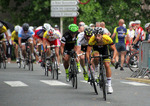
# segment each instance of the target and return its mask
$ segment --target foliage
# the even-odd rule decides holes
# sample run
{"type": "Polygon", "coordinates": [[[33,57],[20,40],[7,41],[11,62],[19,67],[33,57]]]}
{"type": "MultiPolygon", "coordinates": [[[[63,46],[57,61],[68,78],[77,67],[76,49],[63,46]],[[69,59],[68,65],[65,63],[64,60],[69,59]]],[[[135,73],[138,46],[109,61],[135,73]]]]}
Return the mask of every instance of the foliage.
{"type": "MultiPolygon", "coordinates": [[[[148,9],[143,9],[142,7],[143,5],[147,5],[150,3],[149,0],[89,0],[91,1],[87,4],[83,5],[79,4],[80,9],[79,10],[80,15],[77,18],[78,24],[80,21],[84,21],[88,26],[90,23],[94,23],[98,21],[103,21],[106,23],[106,27],[112,32],[115,27],[118,26],[118,20],[122,18],[123,19],[124,19],[127,26],[128,26],[129,21],[135,20],[138,19],[142,21],[142,25],[143,27],[146,22],[150,22],[150,10],[148,9]]],[[[41,25],[45,22],[49,22],[51,25],[58,24],[59,24],[59,18],[54,18],[50,17],[50,0],[0,0],[0,9],[1,13],[9,13],[10,15],[10,17],[5,17],[5,21],[6,20],[14,24],[20,24],[20,25],[25,22],[27,22],[31,24],[29,25],[37,26],[41,25]]],[[[64,29],[67,29],[67,26],[71,23],[73,23],[73,18],[63,18],[64,22],[64,29]]],[[[86,0],[80,0],[83,2],[88,1],[86,0]]]]}

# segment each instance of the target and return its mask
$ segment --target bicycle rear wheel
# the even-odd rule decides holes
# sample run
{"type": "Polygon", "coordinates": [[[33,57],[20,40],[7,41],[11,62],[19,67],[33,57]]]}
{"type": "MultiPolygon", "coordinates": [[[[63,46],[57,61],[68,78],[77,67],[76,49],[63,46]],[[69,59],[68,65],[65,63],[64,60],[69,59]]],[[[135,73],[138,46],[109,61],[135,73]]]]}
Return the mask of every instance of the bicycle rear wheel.
{"type": "Polygon", "coordinates": [[[90,80],[91,84],[94,88],[95,93],[98,95],[97,89],[96,86],[95,81],[92,70],[89,65],[90,73],[90,80]]]}
{"type": "Polygon", "coordinates": [[[5,70],[6,68],[6,61],[3,57],[3,66],[5,70]]]}
{"type": "Polygon", "coordinates": [[[133,54],[129,57],[128,65],[129,69],[133,72],[134,72],[138,69],[139,57],[139,53],[138,52],[133,54]]]}

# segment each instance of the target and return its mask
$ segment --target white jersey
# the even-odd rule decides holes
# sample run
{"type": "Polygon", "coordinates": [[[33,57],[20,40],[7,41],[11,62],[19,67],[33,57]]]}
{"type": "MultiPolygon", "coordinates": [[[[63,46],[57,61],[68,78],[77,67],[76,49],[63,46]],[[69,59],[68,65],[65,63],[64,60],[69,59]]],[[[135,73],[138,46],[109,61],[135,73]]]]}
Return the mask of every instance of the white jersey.
{"type": "Polygon", "coordinates": [[[127,29],[129,30],[127,30],[130,38],[134,38],[135,34],[135,31],[133,30],[127,29]]]}
{"type": "Polygon", "coordinates": [[[88,45],[88,40],[86,40],[84,36],[84,32],[80,32],[77,37],[77,41],[76,45],[79,46],[84,46],[88,45]]]}

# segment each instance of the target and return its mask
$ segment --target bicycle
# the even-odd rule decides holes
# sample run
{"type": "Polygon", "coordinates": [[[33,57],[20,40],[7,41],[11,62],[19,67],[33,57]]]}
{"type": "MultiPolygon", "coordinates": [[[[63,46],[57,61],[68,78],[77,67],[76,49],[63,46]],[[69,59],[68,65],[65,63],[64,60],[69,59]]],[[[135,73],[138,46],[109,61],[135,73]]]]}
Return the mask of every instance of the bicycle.
{"type": "Polygon", "coordinates": [[[32,70],[33,72],[33,61],[34,63],[33,58],[31,55],[31,50],[30,43],[28,41],[25,43],[26,49],[26,53],[25,62],[24,69],[26,65],[28,66],[28,70],[32,70]]]}
{"type": "Polygon", "coordinates": [[[21,64],[23,61],[23,68],[24,66],[24,62],[21,49],[19,45],[18,46],[18,59],[19,61],[17,63],[19,68],[21,68],[21,64]]]}
{"type": "Polygon", "coordinates": [[[76,89],[77,89],[77,84],[78,84],[77,80],[77,76],[78,70],[76,61],[77,57],[78,56],[74,50],[72,50],[68,53],[70,53],[70,58],[69,62],[70,60],[69,73],[69,81],[73,82],[72,83],[72,87],[76,89]]]}
{"type": "MultiPolygon", "coordinates": [[[[90,85],[94,87],[94,90],[97,95],[98,95],[98,94],[95,82],[94,74],[93,69],[91,65],[92,64],[88,64],[89,75],[88,82],[90,82],[90,85]]],[[[91,56],[90,59],[91,61],[91,56]]]]}
{"type": "MultiPolygon", "coordinates": [[[[131,50],[129,54],[129,59],[127,59],[127,65],[132,72],[134,72],[138,69],[139,57],[139,51],[138,50],[134,50],[130,49],[131,50]]],[[[134,46],[133,48],[135,48],[134,46]]]]}
{"type": "MultiPolygon", "coordinates": [[[[102,88],[103,93],[103,97],[106,102],[106,91],[107,93],[106,88],[106,73],[103,61],[103,57],[104,58],[112,55],[101,55],[101,54],[98,56],[93,56],[91,57],[90,55],[90,61],[92,57],[93,58],[99,58],[99,74],[98,79],[94,82],[98,83],[96,84],[99,85],[100,89],[100,92],[102,88]]],[[[92,75],[92,74],[91,73],[91,75],[92,75]]],[[[93,79],[94,79],[94,78],[93,77],[93,79]]],[[[93,84],[94,84],[94,83],[93,82],[93,84]]],[[[94,89],[95,89],[95,88],[94,87],[94,89]]]]}
{"type": "Polygon", "coordinates": [[[2,43],[6,41],[0,41],[0,67],[1,69],[3,63],[3,68],[6,69],[6,56],[2,45],[4,44],[2,43]]]}
{"type": "Polygon", "coordinates": [[[46,64],[45,69],[45,75],[49,76],[49,72],[50,70],[52,79],[57,79],[58,81],[58,66],[57,59],[56,55],[55,50],[56,47],[60,47],[58,46],[53,45],[49,48],[51,48],[51,52],[50,57],[46,57],[46,53],[45,52],[45,56],[44,56],[46,60],[44,61],[46,62],[45,66],[46,64]]]}

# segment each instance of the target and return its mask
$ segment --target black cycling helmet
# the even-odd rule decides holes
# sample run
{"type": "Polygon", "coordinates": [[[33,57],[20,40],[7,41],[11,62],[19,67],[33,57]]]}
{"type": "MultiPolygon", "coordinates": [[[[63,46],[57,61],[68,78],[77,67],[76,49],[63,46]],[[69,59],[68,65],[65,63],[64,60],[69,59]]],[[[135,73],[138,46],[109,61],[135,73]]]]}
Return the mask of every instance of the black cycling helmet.
{"type": "Polygon", "coordinates": [[[92,36],[93,34],[93,29],[89,27],[85,28],[84,32],[86,36],[92,36]]]}
{"type": "Polygon", "coordinates": [[[94,34],[99,34],[103,35],[103,28],[99,27],[95,27],[94,30],[94,34]]]}
{"type": "Polygon", "coordinates": [[[4,27],[3,26],[3,23],[0,22],[0,28],[4,27]]]}
{"type": "Polygon", "coordinates": [[[29,27],[29,24],[28,23],[24,23],[22,26],[22,27],[24,31],[28,31],[29,27]]]}

